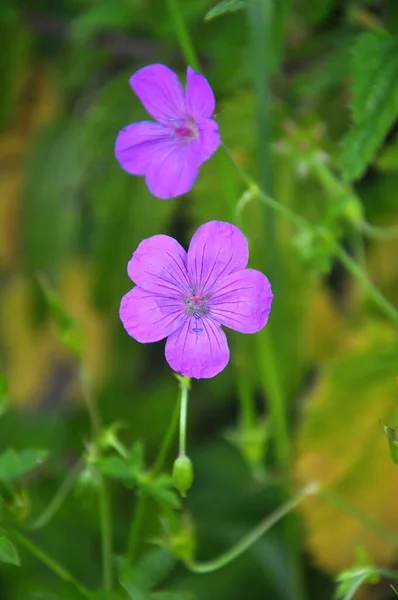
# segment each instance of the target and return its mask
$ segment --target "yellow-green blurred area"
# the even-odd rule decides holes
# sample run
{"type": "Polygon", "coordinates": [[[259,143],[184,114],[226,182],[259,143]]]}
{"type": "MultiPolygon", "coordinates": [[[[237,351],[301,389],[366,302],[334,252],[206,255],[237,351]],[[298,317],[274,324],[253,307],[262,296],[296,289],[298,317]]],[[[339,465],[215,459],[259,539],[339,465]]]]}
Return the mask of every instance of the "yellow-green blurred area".
{"type": "MultiPolygon", "coordinates": [[[[396,327],[383,316],[358,285],[324,249],[313,248],[305,233],[280,216],[273,218],[272,240],[264,206],[254,198],[240,212],[235,209],[246,187],[222,147],[203,167],[191,193],[165,202],[151,196],[143,179],[123,172],[113,155],[116,133],[125,125],[148,117],[127,83],[130,75],[141,66],[161,61],[185,78],[186,63],[178,41],[169,1],[159,0],[1,0],[0,17],[0,370],[8,378],[11,407],[0,419],[0,449],[46,448],[49,460],[17,485],[22,507],[16,518],[27,537],[66,567],[91,590],[102,586],[97,490],[85,471],[53,519],[40,529],[29,531],[29,525],[40,515],[90,442],[90,427],[74,361],[60,340],[37,279],[43,276],[84,334],[83,356],[104,423],[124,422],[120,437],[128,447],[140,439],[148,466],[155,459],[178,399],[178,384],[164,358],[164,342],[142,346],[126,334],[117,315],[121,298],[131,287],[125,267],[141,239],[160,233],[172,235],[186,247],[197,226],[214,218],[238,224],[249,238],[252,266],[269,274],[276,295],[268,329],[250,336],[227,332],[232,357],[227,369],[214,379],[194,381],[190,392],[187,445],[195,470],[194,484],[182,506],[193,527],[197,556],[208,560],[229,547],[283,501],[275,431],[270,415],[269,395],[275,378],[279,381],[286,412],[290,453],[288,476],[291,492],[313,482],[326,486],[385,530],[398,535],[398,467],[392,463],[382,424],[393,424],[397,400],[398,342],[396,327]],[[268,344],[270,332],[273,340],[272,367],[268,344]]],[[[271,160],[269,189],[277,201],[314,223],[337,226],[340,244],[366,267],[368,276],[393,305],[398,306],[398,240],[365,240],[333,212],[339,200],[312,166],[322,164],[338,178],[341,141],[350,126],[350,64],[354,42],[362,33],[387,30],[398,35],[397,0],[264,0],[273,10],[270,31],[263,30],[269,75],[269,105],[259,107],[254,74],[253,24],[244,9],[204,20],[216,0],[179,0],[178,4],[204,72],[216,94],[216,115],[222,138],[238,164],[256,179],[263,176],[258,147],[266,143],[271,160]],[[269,139],[258,139],[259,113],[270,116],[269,139]]],[[[398,568],[398,550],[392,539],[316,496],[305,501],[290,522],[289,535],[282,521],[235,562],[209,575],[193,575],[176,560],[153,590],[174,589],[174,595],[126,596],[121,587],[115,598],[198,600],[320,600],[333,598],[335,575],[354,566],[361,551],[377,567],[398,568]]],[[[398,222],[398,148],[395,122],[354,188],[368,222],[388,227],[398,222]]],[[[81,596],[21,547],[21,567],[0,564],[0,600],[70,600],[81,596]]],[[[115,556],[123,555],[138,493],[111,481],[115,556]]],[[[162,516],[154,502],[149,502],[139,536],[137,560],[152,552],[162,533],[162,516]]],[[[362,588],[356,597],[383,599],[395,597],[387,582],[362,588]]],[[[170,472],[177,450],[177,435],[164,470],[170,472]]]]}

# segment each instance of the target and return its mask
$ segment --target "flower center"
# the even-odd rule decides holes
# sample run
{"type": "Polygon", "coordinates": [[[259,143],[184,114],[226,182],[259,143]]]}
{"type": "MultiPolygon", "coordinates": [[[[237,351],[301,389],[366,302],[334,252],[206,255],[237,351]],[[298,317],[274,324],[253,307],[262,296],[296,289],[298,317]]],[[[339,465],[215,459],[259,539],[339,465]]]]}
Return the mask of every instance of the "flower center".
{"type": "Polygon", "coordinates": [[[189,293],[184,299],[186,313],[194,318],[195,324],[192,330],[196,332],[200,332],[203,331],[203,327],[201,327],[201,321],[202,317],[209,313],[209,309],[207,303],[207,297],[202,295],[197,291],[190,284],[189,289],[189,293]]]}
{"type": "Polygon", "coordinates": [[[198,138],[198,131],[195,122],[191,119],[169,119],[170,131],[172,139],[176,139],[184,143],[188,143],[193,140],[198,138]]]}

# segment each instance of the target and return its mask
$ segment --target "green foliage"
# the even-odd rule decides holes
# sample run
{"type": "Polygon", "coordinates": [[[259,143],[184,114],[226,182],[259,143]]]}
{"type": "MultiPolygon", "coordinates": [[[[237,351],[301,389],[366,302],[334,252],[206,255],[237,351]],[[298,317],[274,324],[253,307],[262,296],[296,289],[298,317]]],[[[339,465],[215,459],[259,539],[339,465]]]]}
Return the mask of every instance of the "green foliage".
{"type": "Polygon", "coordinates": [[[9,391],[9,383],[7,378],[4,374],[0,373],[0,417],[6,412],[9,405],[9,399],[8,395],[9,391]]]}
{"type": "Polygon", "coordinates": [[[205,20],[210,20],[214,18],[222,15],[228,12],[234,12],[239,10],[245,7],[246,2],[243,0],[223,0],[220,2],[206,13],[205,20]]]}
{"type": "Polygon", "coordinates": [[[352,99],[351,106],[354,124],[350,132],[344,137],[341,163],[343,174],[346,180],[352,180],[360,178],[380,147],[385,136],[398,115],[398,39],[382,33],[364,33],[356,40],[353,52],[352,73],[352,99]]]}
{"type": "Polygon", "coordinates": [[[37,279],[52,317],[53,317],[60,339],[65,348],[74,356],[79,359],[81,358],[84,342],[82,333],[76,322],[68,313],[62,305],[58,297],[43,276],[38,275],[37,279]]]}
{"type": "Polygon", "coordinates": [[[17,452],[11,448],[0,454],[0,481],[8,483],[18,479],[22,477],[42,464],[46,459],[49,453],[45,450],[28,449],[17,452]]]}
{"type": "Polygon", "coordinates": [[[4,532],[2,530],[0,533],[0,562],[12,564],[20,567],[20,562],[19,557],[17,551],[15,547],[8,538],[4,536],[4,532]]]}

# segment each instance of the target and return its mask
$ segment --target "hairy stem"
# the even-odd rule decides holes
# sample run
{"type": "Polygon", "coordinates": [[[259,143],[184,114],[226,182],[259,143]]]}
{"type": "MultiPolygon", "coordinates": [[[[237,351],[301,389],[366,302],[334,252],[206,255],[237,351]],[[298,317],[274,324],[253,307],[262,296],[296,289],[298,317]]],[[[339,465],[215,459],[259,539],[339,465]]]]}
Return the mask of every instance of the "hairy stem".
{"type": "Polygon", "coordinates": [[[286,502],[262,521],[250,532],[246,535],[236,544],[226,552],[222,554],[217,558],[210,561],[201,563],[194,560],[185,561],[186,566],[192,571],[196,573],[207,573],[215,571],[225,566],[240,556],[246,551],[266,533],[269,529],[303,502],[306,497],[315,492],[312,486],[301,492],[286,502]]]}
{"type": "MultiPolygon", "coordinates": [[[[112,551],[112,532],[111,509],[108,485],[103,475],[99,473],[99,510],[100,516],[101,538],[103,581],[103,585],[107,591],[111,591],[113,586],[112,551]]],[[[81,365],[79,370],[81,385],[85,402],[87,407],[91,422],[93,436],[95,440],[99,437],[101,430],[101,419],[93,396],[87,371],[81,365]]]]}

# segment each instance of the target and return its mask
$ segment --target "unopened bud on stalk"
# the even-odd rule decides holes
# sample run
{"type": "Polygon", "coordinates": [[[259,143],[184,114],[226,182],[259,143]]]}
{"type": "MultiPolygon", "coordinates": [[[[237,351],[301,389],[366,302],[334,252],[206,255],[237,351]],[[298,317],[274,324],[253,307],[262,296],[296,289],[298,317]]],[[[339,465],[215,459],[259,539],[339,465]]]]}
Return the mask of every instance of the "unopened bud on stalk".
{"type": "Polygon", "coordinates": [[[186,497],[186,492],[191,488],[194,478],[192,462],[188,457],[184,455],[185,456],[179,456],[175,461],[173,466],[172,477],[174,487],[179,491],[182,497],[186,497]]]}

